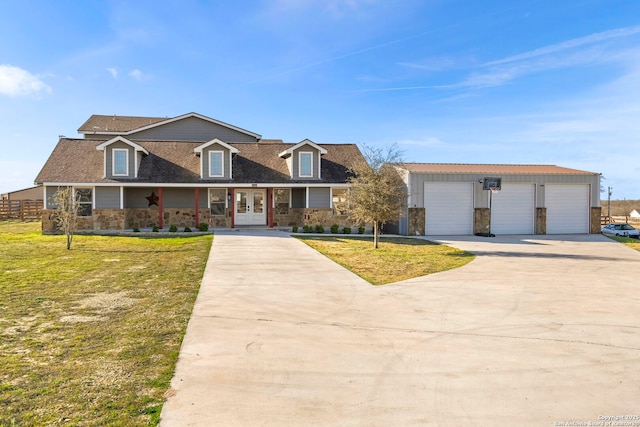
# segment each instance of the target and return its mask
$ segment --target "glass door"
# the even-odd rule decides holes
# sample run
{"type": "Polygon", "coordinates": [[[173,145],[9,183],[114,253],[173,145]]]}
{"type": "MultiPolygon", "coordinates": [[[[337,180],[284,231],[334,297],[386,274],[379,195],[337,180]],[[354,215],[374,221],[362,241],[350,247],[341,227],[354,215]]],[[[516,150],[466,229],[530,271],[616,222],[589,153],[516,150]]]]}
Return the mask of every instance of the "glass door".
{"type": "Polygon", "coordinates": [[[265,206],[266,190],[236,190],[235,205],[235,223],[239,225],[266,225],[266,208],[265,206]]]}

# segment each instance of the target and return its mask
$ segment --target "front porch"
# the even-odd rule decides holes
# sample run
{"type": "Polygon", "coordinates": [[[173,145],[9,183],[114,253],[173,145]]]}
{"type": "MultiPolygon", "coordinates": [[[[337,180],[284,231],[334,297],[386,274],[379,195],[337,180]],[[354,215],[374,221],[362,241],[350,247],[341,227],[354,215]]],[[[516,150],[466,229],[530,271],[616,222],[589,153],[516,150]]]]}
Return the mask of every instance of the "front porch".
{"type": "MultiPolygon", "coordinates": [[[[326,207],[298,207],[309,203],[308,189],[256,188],[174,188],[152,187],[140,188],[94,187],[91,191],[91,209],[83,209],[77,220],[77,231],[115,231],[156,228],[163,230],[173,226],[183,230],[186,226],[196,231],[201,223],[205,223],[211,228],[221,228],[234,229],[239,227],[258,226],[283,229],[295,226],[299,227],[320,225],[328,229],[335,224],[341,227],[356,227],[349,220],[345,212],[337,210],[332,206],[331,191],[327,188],[326,207]]],[[[42,215],[42,233],[55,233],[55,211],[51,206],[47,206],[42,215]]]]}

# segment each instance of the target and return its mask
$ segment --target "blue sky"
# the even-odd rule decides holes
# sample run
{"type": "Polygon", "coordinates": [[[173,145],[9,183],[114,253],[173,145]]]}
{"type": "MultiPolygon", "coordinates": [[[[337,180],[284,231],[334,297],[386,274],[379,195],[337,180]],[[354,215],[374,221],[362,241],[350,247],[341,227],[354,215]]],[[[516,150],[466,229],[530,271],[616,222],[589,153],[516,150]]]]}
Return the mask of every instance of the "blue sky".
{"type": "Polygon", "coordinates": [[[602,187],[613,186],[613,199],[640,199],[640,2],[635,0],[501,1],[396,0],[148,1],[0,1],[0,193],[29,187],[61,135],[76,137],[78,127],[92,114],[106,114],[173,117],[193,111],[269,137],[296,143],[306,138],[318,143],[353,143],[384,147],[397,143],[408,162],[550,164],[603,173],[602,187]]]}

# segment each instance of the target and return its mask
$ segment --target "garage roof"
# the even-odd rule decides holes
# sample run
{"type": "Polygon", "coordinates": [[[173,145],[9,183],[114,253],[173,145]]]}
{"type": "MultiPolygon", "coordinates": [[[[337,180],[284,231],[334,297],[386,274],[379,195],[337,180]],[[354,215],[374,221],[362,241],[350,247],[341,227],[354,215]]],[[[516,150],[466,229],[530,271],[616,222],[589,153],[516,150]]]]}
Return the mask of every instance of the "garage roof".
{"type": "Polygon", "coordinates": [[[464,164],[442,163],[404,163],[397,165],[410,172],[419,173],[474,173],[497,174],[558,175],[598,175],[597,173],[568,168],[551,165],[532,165],[510,164],[464,164]]]}

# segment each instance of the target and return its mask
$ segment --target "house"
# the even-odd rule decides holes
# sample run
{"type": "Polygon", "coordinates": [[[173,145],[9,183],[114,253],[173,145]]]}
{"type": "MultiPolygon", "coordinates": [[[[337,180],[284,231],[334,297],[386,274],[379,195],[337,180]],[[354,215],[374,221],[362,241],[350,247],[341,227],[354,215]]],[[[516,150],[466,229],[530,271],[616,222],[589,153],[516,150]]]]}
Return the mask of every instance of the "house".
{"type": "Polygon", "coordinates": [[[479,233],[508,234],[537,234],[600,233],[600,174],[550,165],[432,164],[426,163],[406,163],[396,165],[407,186],[408,200],[406,213],[397,224],[397,233],[412,235],[469,235],[479,233]],[[488,189],[488,180],[501,184],[500,191],[493,192],[488,189]]]}
{"type": "Polygon", "coordinates": [[[73,187],[80,201],[78,230],[118,230],[169,226],[196,227],[203,222],[215,227],[261,226],[276,227],[299,225],[348,225],[346,213],[337,207],[339,201],[345,201],[350,165],[363,157],[356,144],[319,144],[307,139],[297,143],[285,143],[281,140],[263,139],[261,135],[196,113],[171,118],[92,115],[79,129],[82,138],[61,138],[35,180],[42,188],[45,205],[43,215],[43,232],[54,232],[52,197],[59,187],[73,187]]]}
{"type": "Polygon", "coordinates": [[[635,209],[633,209],[629,214],[630,217],[633,218],[640,218],[640,213],[635,209]]]}
{"type": "Polygon", "coordinates": [[[23,189],[1,194],[0,196],[0,200],[25,201],[33,201],[42,200],[43,195],[41,187],[34,186],[29,188],[23,189]]]}

